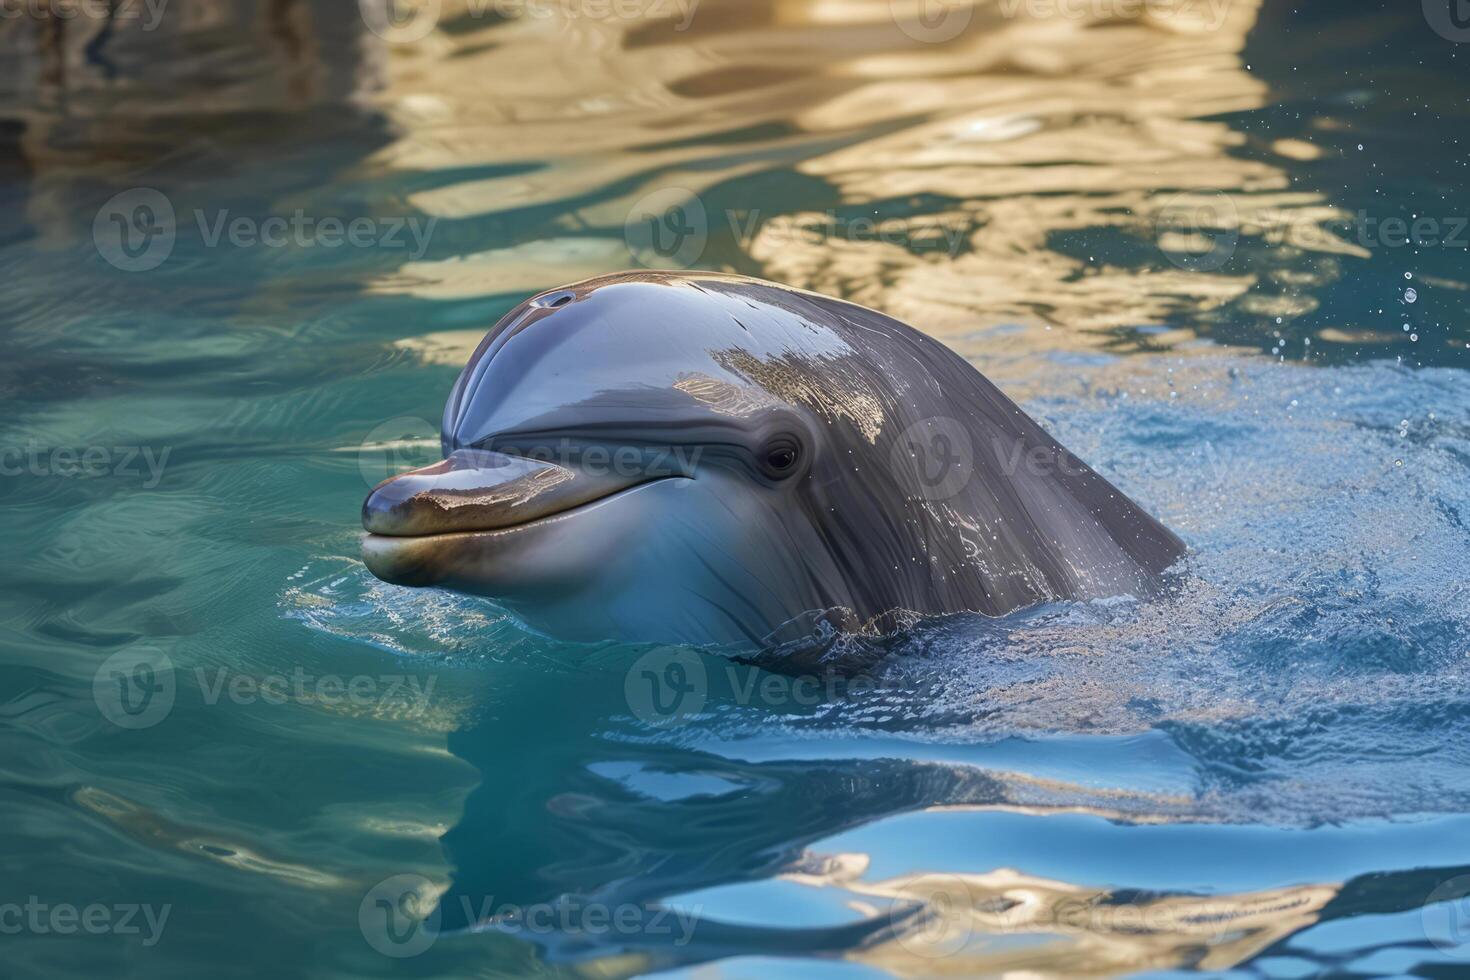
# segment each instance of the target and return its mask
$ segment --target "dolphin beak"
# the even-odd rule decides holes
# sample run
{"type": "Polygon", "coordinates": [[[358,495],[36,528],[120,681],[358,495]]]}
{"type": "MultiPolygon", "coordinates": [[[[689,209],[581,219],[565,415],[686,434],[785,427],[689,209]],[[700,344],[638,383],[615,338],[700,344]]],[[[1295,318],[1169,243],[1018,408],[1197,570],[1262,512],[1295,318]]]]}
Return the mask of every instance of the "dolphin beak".
{"type": "Polygon", "coordinates": [[[603,498],[643,481],[635,477],[588,473],[581,469],[489,451],[462,449],[435,465],[403,473],[379,484],[366,499],[362,512],[363,527],[369,532],[363,543],[363,558],[372,574],[395,585],[429,585],[441,579],[435,559],[442,536],[517,528],[603,498]]]}

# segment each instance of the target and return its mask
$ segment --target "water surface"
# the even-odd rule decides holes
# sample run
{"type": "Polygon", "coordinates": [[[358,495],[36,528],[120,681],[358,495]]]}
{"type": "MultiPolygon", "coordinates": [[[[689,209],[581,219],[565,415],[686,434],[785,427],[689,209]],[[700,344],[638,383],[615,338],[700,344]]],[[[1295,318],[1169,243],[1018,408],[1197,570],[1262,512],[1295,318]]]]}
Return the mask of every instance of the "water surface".
{"type": "Polygon", "coordinates": [[[5,446],[0,607],[0,927],[6,903],[47,909],[0,939],[15,975],[804,976],[1036,975],[1455,976],[1470,964],[1462,898],[1470,889],[1470,374],[1470,294],[1464,45],[1435,28],[1416,3],[1075,5],[975,4],[962,30],[903,17],[904,3],[703,0],[687,20],[669,3],[630,20],[591,6],[453,5],[421,39],[385,41],[349,6],[284,2],[169,7],[160,22],[1,22],[0,179],[0,445],[5,446]],[[871,676],[806,686],[691,652],[698,696],[662,713],[638,687],[648,649],[559,645],[525,632],[484,601],[379,584],[357,561],[358,505],[376,478],[437,458],[436,421],[453,378],[486,327],[532,291],[639,264],[734,270],[850,298],[906,319],[961,351],[1078,454],[1182,535],[1192,552],[1173,594],[918,623],[871,676]],[[97,934],[52,925],[51,909],[105,907],[97,934]],[[328,244],[327,219],[368,219],[360,243],[328,244]],[[289,223],[279,246],[258,240],[271,218],[289,223]]]}

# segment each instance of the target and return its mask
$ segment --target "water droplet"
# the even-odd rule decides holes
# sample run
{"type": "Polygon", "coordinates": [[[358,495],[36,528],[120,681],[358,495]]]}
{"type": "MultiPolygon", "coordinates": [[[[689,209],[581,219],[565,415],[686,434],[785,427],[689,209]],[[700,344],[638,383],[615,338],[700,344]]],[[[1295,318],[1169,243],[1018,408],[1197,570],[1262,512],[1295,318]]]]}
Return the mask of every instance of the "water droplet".
{"type": "Polygon", "coordinates": [[[1417,291],[1411,287],[1404,290],[1404,301],[1411,304],[1417,300],[1418,296],[1417,291]]]}

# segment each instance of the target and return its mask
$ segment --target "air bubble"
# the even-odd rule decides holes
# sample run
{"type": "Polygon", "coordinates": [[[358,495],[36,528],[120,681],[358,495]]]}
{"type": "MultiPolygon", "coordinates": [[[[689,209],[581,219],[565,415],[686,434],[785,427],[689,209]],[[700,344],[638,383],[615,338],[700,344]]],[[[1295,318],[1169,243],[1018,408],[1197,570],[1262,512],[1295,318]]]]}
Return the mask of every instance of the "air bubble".
{"type": "Polygon", "coordinates": [[[1414,303],[1418,297],[1417,291],[1411,287],[1405,290],[1403,297],[1405,301],[1410,304],[1414,303]]]}

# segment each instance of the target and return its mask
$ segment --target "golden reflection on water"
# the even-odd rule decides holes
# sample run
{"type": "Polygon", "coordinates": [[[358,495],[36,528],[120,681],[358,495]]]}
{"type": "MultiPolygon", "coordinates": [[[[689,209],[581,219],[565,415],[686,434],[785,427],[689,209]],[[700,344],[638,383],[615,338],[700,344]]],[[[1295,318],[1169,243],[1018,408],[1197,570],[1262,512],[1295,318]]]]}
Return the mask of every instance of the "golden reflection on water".
{"type": "MultiPolygon", "coordinates": [[[[1188,965],[1201,970],[1225,970],[1253,957],[1278,940],[1314,923],[1323,907],[1337,894],[1337,886],[1309,885],[1224,896],[1169,894],[1119,895],[1110,891],[1044,879],[1005,868],[982,874],[917,874],[869,883],[845,882],[846,889],[873,899],[876,908],[896,902],[922,902],[925,908],[912,927],[888,941],[851,956],[897,976],[989,976],[1022,972],[1030,976],[1066,977],[1099,976],[1188,965]]],[[[860,854],[833,864],[840,868],[859,868],[865,863],[860,854]]]]}
{"type": "MultiPolygon", "coordinates": [[[[1034,0],[622,0],[460,0],[398,5],[433,27],[416,40],[384,39],[357,12],[310,0],[209,0],[168,14],[154,33],[123,23],[104,47],[97,22],[0,24],[0,53],[20,67],[3,86],[4,117],[22,122],[16,146],[35,175],[25,207],[41,241],[60,247],[87,240],[91,214],[71,214],[80,173],[104,173],[146,185],[157,157],[229,161],[236,148],[303,139],[348,106],[381,115],[387,127],[338,173],[348,183],[410,175],[408,188],[366,200],[368,213],[400,214],[405,206],[441,220],[432,254],[361,272],[371,291],[446,300],[512,296],[631,266],[695,266],[758,275],[880,307],[970,354],[1002,355],[1096,347],[1177,348],[1213,317],[1268,324],[1314,313],[1320,292],[1368,252],[1339,233],[1351,216],[1291,176],[1325,152],[1312,138],[1333,132],[1334,119],[1309,117],[1292,137],[1259,139],[1228,117],[1270,104],[1268,86],[1247,69],[1242,55],[1261,0],[1156,0],[1147,4],[1034,0]],[[653,194],[655,212],[697,200],[698,247],[652,255],[628,236],[653,194]],[[289,114],[311,110],[305,131],[291,129],[289,114]],[[112,77],[107,63],[135,68],[112,77]],[[228,50],[232,68],[213,67],[228,50]]],[[[1314,328],[1321,344],[1404,343],[1404,338],[1354,322],[1314,328]]],[[[264,191],[274,212],[333,207],[290,185],[264,191]]]]}
{"type": "MultiPolygon", "coordinates": [[[[390,46],[383,106],[402,131],[368,166],[430,171],[475,165],[503,170],[414,192],[414,206],[450,222],[480,220],[538,208],[558,209],[542,238],[447,261],[418,262],[375,288],[441,298],[526,291],[648,260],[622,242],[625,225],[651,193],[698,194],[710,242],[689,264],[753,274],[873,305],[977,354],[975,332],[1003,322],[1024,328],[983,339],[987,354],[1109,345],[1123,328],[1176,325],[1228,305],[1249,316],[1290,319],[1316,309],[1311,290],[1340,276],[1340,258],[1367,254],[1328,229],[1348,217],[1315,192],[1293,190],[1287,168],[1322,152],[1306,139],[1281,139],[1243,154],[1250,138],[1216,115],[1259,108],[1269,99],[1265,85],[1246,71],[1241,54],[1260,0],[1164,4],[1036,4],[1014,0],[948,5],[967,25],[942,43],[926,43],[925,25],[899,24],[905,4],[878,0],[702,0],[685,22],[673,3],[648,6],[667,17],[568,16],[578,5],[545,4],[535,18],[491,19],[461,1],[422,42],[390,46]],[[804,208],[803,195],[749,179],[764,172],[810,179],[826,210],[804,208]],[[1254,261],[1211,261],[1223,249],[1252,253],[1254,261]]],[[[1187,329],[1149,341],[1156,349],[1194,336],[1187,329]]],[[[1356,339],[1347,325],[1323,331],[1327,342],[1356,339]]]]}

